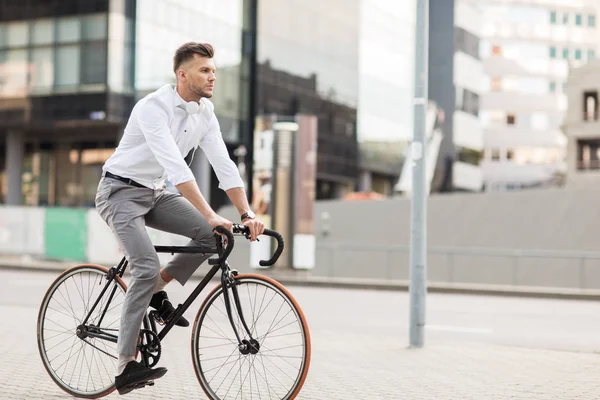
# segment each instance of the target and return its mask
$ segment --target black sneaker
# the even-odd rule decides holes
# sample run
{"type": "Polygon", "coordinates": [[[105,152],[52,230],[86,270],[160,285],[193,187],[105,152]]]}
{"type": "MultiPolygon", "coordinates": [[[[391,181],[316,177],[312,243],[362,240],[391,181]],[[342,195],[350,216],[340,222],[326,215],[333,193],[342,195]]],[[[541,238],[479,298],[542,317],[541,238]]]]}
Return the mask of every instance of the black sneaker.
{"type": "Polygon", "coordinates": [[[147,385],[154,385],[154,380],[163,376],[167,371],[167,369],[163,367],[152,369],[145,366],[141,363],[134,361],[130,361],[126,366],[122,374],[115,377],[115,385],[120,395],[128,393],[135,389],[141,388],[147,385]]]}
{"type": "MultiPolygon", "coordinates": [[[[163,321],[164,323],[168,322],[171,317],[175,312],[175,309],[171,303],[168,299],[167,293],[165,291],[161,291],[154,294],[149,305],[157,311],[159,319],[163,321]]],[[[189,322],[182,316],[175,322],[175,325],[183,327],[189,326],[189,322]]]]}

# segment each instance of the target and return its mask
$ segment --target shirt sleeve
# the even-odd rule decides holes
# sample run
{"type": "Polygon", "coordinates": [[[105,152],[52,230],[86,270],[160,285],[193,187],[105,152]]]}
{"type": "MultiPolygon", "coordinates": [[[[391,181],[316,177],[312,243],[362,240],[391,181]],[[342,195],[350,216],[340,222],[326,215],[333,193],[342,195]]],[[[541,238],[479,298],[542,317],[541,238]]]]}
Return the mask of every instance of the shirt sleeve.
{"type": "Polygon", "coordinates": [[[219,181],[219,188],[225,191],[237,187],[244,187],[244,183],[241,177],[238,169],[236,165],[231,159],[228,152],[221,133],[219,124],[215,114],[211,113],[212,114],[209,118],[209,132],[200,140],[200,148],[202,149],[215,172],[219,181]]]}
{"type": "Polygon", "coordinates": [[[170,181],[175,185],[195,180],[194,175],[186,163],[174,139],[169,127],[167,113],[163,105],[156,99],[150,98],[145,103],[138,118],[138,122],[148,145],[151,151],[160,165],[164,168],[170,181]]]}

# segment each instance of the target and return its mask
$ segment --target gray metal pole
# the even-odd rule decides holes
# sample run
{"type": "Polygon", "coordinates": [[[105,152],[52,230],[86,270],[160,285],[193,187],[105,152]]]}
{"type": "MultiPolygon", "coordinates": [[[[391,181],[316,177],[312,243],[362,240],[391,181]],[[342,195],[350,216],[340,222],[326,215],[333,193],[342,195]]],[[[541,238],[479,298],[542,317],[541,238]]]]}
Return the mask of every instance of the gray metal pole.
{"type": "Polygon", "coordinates": [[[427,198],[426,165],[426,115],[428,96],[428,36],[429,0],[417,0],[415,43],[415,78],[414,101],[414,132],[411,155],[413,159],[412,178],[411,223],[410,276],[410,347],[422,347],[424,343],[426,282],[426,202],[427,198]]]}

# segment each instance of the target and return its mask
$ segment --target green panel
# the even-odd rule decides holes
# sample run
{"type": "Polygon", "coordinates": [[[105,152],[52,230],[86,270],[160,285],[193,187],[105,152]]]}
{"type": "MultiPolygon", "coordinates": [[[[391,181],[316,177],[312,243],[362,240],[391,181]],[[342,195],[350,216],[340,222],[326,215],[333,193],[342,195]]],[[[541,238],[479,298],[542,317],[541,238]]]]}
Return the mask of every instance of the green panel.
{"type": "Polygon", "coordinates": [[[86,257],[87,237],[87,219],[86,221],[87,210],[70,208],[47,208],[45,222],[45,252],[46,258],[53,259],[72,260],[85,261],[86,257]]]}

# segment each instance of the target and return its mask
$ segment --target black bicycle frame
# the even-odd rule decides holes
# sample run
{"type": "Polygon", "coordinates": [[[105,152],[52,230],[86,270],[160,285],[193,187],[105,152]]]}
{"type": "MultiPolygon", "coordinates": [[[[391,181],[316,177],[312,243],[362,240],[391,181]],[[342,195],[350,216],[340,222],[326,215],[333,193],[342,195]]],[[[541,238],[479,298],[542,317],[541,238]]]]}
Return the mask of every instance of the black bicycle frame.
{"type": "MultiPolygon", "coordinates": [[[[244,318],[237,290],[230,278],[230,271],[228,262],[223,256],[225,252],[219,235],[215,235],[217,248],[209,248],[193,246],[154,246],[157,253],[170,253],[219,254],[219,259],[209,261],[213,266],[189,296],[184,303],[179,305],[169,320],[158,333],[155,322],[146,312],[143,322],[144,328],[154,331],[161,342],[179,319],[196,299],[201,292],[220,269],[222,270],[221,283],[223,290],[228,317],[240,346],[243,346],[241,338],[233,319],[227,287],[231,285],[235,306],[243,327],[251,340],[252,336],[244,318]]],[[[107,283],[91,308],[82,324],[85,327],[91,315],[117,275],[122,278],[128,264],[128,262],[124,256],[118,265],[110,269],[107,278],[107,283]]],[[[101,328],[97,328],[98,332],[87,330],[87,336],[110,341],[116,343],[119,336],[104,332],[101,328]]],[[[110,305],[117,288],[115,285],[111,292],[98,322],[99,327],[110,305]]],[[[232,236],[228,238],[233,246],[232,236]]]]}

